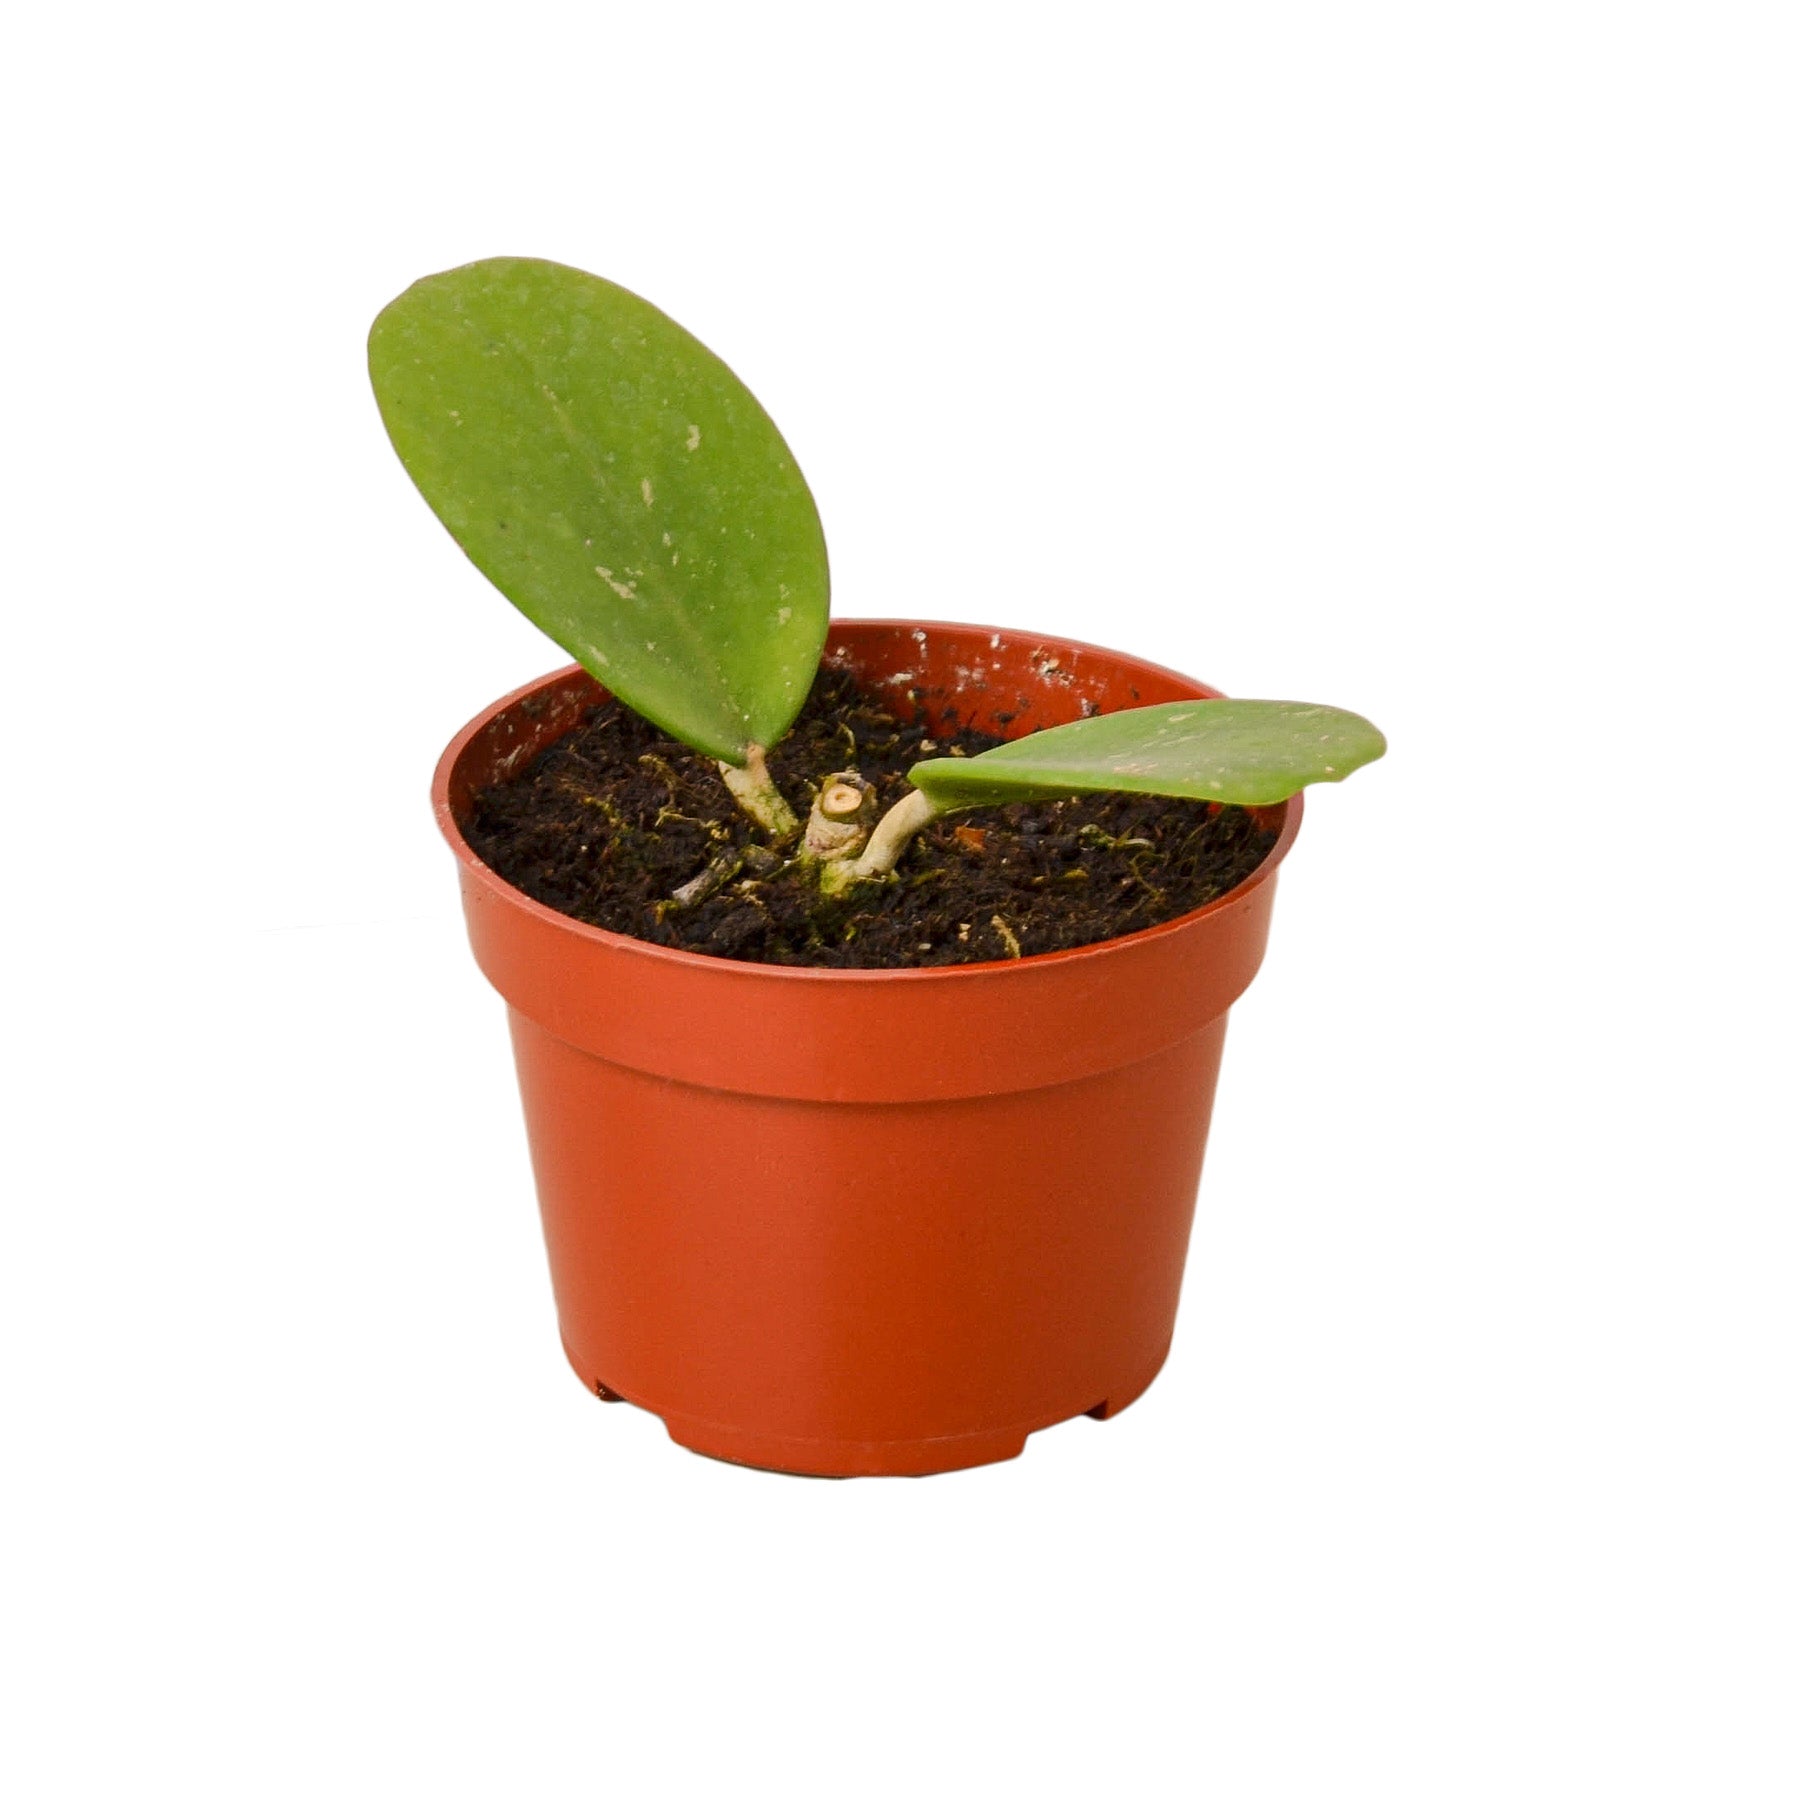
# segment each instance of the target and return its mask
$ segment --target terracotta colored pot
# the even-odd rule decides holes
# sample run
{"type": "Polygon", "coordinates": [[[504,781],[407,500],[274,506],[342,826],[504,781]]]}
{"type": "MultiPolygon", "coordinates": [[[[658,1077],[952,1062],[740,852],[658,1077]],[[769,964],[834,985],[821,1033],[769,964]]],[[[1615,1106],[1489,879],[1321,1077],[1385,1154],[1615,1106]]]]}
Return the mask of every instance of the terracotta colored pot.
{"type": "MultiPolygon", "coordinates": [[[[577,668],[535,682],[486,710],[445,751],[434,780],[435,812],[458,860],[476,960],[507,1002],[564,1348],[586,1386],[658,1413],[676,1442],[714,1457],[802,1474],[931,1473],[1017,1456],[1030,1432],[1082,1413],[1110,1417],[1145,1391],[1169,1351],[1228,1008],[1253,977],[1264,951],[1278,865],[1298,830],[1300,800],[1281,808],[1279,843],[1250,880],[1192,915],[1100,945],[1008,962],[910,972],[772,968],[672,951],[576,922],[523,896],[479,861],[460,833],[473,790],[515,771],[575,725],[601,690],[577,668]]],[[[1013,733],[1083,713],[1213,694],[1204,685],[1129,657],[1060,640],[953,625],[844,620],[833,627],[826,656],[890,693],[895,711],[1013,733]]]]}

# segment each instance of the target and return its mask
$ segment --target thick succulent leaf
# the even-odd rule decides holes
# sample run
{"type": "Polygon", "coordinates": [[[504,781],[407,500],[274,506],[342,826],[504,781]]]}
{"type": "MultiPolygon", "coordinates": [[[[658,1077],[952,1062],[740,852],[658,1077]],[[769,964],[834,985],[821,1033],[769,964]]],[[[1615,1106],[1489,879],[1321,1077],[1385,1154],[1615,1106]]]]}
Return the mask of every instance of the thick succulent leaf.
{"type": "Polygon", "coordinates": [[[792,724],[815,675],[827,625],[829,575],[817,509],[791,453],[757,400],[716,356],[654,307],[612,283],[551,262],[495,258],[422,279],[380,313],[369,338],[370,371],[382,416],[402,462],[452,536],[502,593],[627,704],[698,750],[740,764],[748,744],[774,744],[792,724]]]}
{"type": "Polygon", "coordinates": [[[1041,731],[971,758],[930,759],[912,766],[909,777],[942,811],[1099,791],[1130,791],[1253,805],[1275,804],[1313,782],[1338,780],[1383,754],[1386,744],[1379,730],[1358,715],[1330,707],[1278,701],[1215,699],[1157,705],[1097,716],[1041,731]]]}

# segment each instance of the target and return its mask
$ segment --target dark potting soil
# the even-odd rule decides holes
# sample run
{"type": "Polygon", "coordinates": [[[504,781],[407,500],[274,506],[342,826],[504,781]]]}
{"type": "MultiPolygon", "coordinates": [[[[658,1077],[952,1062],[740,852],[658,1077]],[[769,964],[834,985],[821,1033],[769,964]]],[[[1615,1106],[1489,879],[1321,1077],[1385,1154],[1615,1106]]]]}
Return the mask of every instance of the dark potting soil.
{"type": "MultiPolygon", "coordinates": [[[[766,840],[728,794],[715,765],[610,699],[517,776],[477,792],[464,836],[484,862],[529,897],[579,920],[661,945],[746,961],[837,968],[911,968],[991,961],[1095,943],[1172,919],[1217,898],[1253,872],[1278,836],[1256,812],[1231,806],[1137,795],[1105,795],[975,810],[936,821],[913,838],[891,882],[860,884],[840,899],[823,899],[813,883],[766,855],[766,840]],[[670,897],[724,851],[749,852],[750,866],[711,897],[684,909],[670,897]]],[[[911,791],[904,772],[927,755],[978,754],[1001,740],[970,730],[933,734],[894,718],[842,671],[823,669],[793,731],[768,757],[770,771],[803,821],[818,780],[851,767],[876,784],[882,811],[911,791]]]]}

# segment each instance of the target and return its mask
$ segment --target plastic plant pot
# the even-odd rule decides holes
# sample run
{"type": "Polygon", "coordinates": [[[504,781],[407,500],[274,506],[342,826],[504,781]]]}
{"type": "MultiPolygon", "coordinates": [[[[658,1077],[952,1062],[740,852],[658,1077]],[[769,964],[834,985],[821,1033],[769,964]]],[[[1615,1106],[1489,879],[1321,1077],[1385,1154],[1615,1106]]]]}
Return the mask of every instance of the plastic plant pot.
{"type": "MultiPolygon", "coordinates": [[[[1171,1344],[1228,1011],[1261,964],[1280,864],[1302,818],[1299,796],[1266,811],[1279,840],[1251,877],[1212,904],[1165,924],[1084,948],[1002,962],[920,970],[820,970],[734,962],[660,947],[580,923],[524,896],[480,861],[461,835],[474,790],[519,771],[603,695],[589,674],[574,667],[509,694],[461,731],[439,761],[435,812],[456,856],[475,959],[507,1003],[562,1339],[569,1361],[590,1391],[654,1411],[677,1443],[715,1458],[803,1475],[928,1474],[1016,1457],[1031,1432],[1084,1413],[1109,1418],[1145,1392],[1171,1344]]],[[[959,721],[1008,736],[1103,710],[1215,695],[1204,684],[1125,655],[1028,633],[906,621],[838,621],[825,650],[903,717],[959,721]]]]}

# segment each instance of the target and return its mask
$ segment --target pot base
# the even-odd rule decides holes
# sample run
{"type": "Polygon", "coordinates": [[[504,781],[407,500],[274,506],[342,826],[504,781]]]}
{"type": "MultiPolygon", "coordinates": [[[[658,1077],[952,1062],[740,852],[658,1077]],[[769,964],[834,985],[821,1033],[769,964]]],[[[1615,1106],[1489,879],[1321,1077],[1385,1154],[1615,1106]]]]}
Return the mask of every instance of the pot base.
{"type": "Polygon", "coordinates": [[[630,1403],[661,1418],[673,1443],[710,1459],[775,1473],[826,1478],[865,1476],[926,1476],[1006,1461],[1021,1456],[1030,1434],[1082,1416],[1103,1420],[1115,1417],[1145,1393],[1167,1360],[1168,1345],[1144,1373],[1119,1385],[1108,1398],[1082,1411],[1026,1425],[953,1436],[888,1442],[848,1442],[761,1435],[649,1407],[616,1390],[583,1368],[564,1342],[564,1353],[583,1386],[605,1403],[630,1403]]]}

